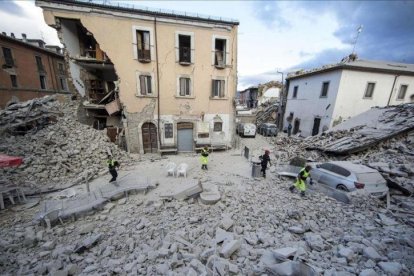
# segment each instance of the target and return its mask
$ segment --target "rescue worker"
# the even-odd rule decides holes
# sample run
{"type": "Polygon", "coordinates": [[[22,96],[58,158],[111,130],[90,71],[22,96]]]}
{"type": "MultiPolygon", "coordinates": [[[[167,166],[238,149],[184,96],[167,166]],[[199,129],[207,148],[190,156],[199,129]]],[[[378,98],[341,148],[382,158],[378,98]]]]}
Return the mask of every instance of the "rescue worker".
{"type": "Polygon", "coordinates": [[[208,170],[207,166],[208,162],[208,159],[209,151],[207,146],[205,146],[201,151],[201,162],[202,164],[201,169],[203,169],[208,170]]]}
{"type": "Polygon", "coordinates": [[[112,156],[109,154],[108,153],[108,158],[107,163],[109,171],[110,175],[111,173],[112,179],[108,182],[112,182],[116,181],[116,179],[118,175],[116,168],[117,167],[119,168],[120,165],[119,164],[117,161],[113,160],[112,156]]]}
{"type": "MultiPolygon", "coordinates": [[[[312,168],[309,164],[302,169],[301,170],[298,175],[297,178],[296,182],[288,189],[292,192],[296,189],[300,191],[300,194],[302,197],[305,196],[306,187],[306,183],[305,182],[308,177],[311,177],[310,172],[312,168]]],[[[313,185],[313,182],[311,178],[310,179],[310,185],[313,185]]]]}
{"type": "Polygon", "coordinates": [[[270,152],[269,150],[265,150],[265,154],[259,157],[260,160],[261,158],[261,169],[262,175],[265,179],[266,178],[266,174],[267,164],[268,162],[271,167],[270,159],[270,155],[269,157],[270,152]]]}

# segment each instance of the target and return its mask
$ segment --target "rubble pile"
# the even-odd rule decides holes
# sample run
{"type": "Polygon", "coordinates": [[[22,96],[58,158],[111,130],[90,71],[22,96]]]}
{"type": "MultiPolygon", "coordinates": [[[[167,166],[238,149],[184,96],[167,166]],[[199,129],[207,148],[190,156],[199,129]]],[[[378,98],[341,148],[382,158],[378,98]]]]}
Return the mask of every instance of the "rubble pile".
{"type": "MultiPolygon", "coordinates": [[[[305,199],[287,190],[287,183],[281,180],[257,181],[245,178],[238,184],[219,185],[222,199],[214,205],[205,205],[193,198],[182,201],[143,200],[137,197],[131,197],[107,204],[100,213],[48,229],[9,217],[0,230],[0,269],[4,274],[68,275],[89,274],[190,275],[257,275],[269,274],[291,275],[288,271],[301,271],[300,275],[377,275],[409,275],[414,273],[414,239],[412,228],[396,220],[383,208],[381,202],[365,197],[356,199],[353,204],[345,205],[319,194],[313,194],[305,199]]],[[[206,175],[201,182],[212,181],[206,175]]]]}
{"type": "Polygon", "coordinates": [[[1,120],[2,126],[13,125],[15,120],[20,120],[20,114],[27,113],[30,118],[32,113],[52,114],[61,113],[63,117],[56,117],[56,122],[52,124],[44,122],[41,129],[33,129],[24,135],[15,135],[5,132],[2,136],[0,144],[0,152],[10,155],[24,157],[24,164],[19,167],[2,169],[2,179],[30,189],[30,192],[34,192],[57,189],[70,186],[85,180],[93,178],[106,168],[107,153],[111,152],[121,165],[126,165],[133,162],[128,154],[109,141],[105,132],[96,130],[89,126],[79,123],[76,118],[77,101],[64,100],[61,104],[55,97],[45,97],[40,99],[32,100],[30,104],[26,103],[12,106],[2,112],[9,115],[1,120]]]}

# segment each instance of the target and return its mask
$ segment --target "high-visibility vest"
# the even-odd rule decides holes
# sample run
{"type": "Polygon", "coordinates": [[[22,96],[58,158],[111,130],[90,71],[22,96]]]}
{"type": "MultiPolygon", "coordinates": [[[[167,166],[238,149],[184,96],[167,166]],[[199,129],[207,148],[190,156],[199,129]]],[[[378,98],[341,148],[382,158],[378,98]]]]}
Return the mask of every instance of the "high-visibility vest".
{"type": "Polygon", "coordinates": [[[115,161],[110,159],[111,160],[107,160],[107,165],[108,163],[109,168],[113,168],[115,165],[115,161]]]}
{"type": "Polygon", "coordinates": [[[304,172],[303,176],[306,180],[307,177],[309,177],[310,173],[305,170],[307,169],[303,168],[300,172],[298,176],[299,176],[300,179],[300,173],[303,172],[304,172]]]}

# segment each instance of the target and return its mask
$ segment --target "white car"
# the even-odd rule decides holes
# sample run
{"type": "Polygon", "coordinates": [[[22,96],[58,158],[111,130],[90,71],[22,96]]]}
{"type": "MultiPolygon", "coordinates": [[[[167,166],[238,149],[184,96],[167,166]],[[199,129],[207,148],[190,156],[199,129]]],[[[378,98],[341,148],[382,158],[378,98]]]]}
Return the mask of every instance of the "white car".
{"type": "Polygon", "coordinates": [[[251,123],[244,123],[239,125],[237,129],[238,134],[243,137],[255,137],[256,135],[256,125],[251,123]]]}
{"type": "Polygon", "coordinates": [[[363,191],[375,197],[382,197],[386,195],[389,189],[386,184],[386,181],[377,170],[373,169],[361,164],[357,164],[347,161],[331,161],[329,162],[312,164],[311,176],[313,180],[321,184],[340,190],[348,192],[357,191],[363,191]]]}

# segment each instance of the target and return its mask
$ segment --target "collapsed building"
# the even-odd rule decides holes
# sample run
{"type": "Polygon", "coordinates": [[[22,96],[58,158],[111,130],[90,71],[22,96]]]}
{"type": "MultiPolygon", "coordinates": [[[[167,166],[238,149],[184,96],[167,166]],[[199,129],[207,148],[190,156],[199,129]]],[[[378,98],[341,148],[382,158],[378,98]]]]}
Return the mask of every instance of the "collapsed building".
{"type": "Polygon", "coordinates": [[[234,111],[233,100],[237,84],[237,21],[219,18],[184,15],[173,13],[159,12],[79,1],[69,1],[42,0],[35,3],[43,9],[45,22],[56,29],[66,50],[66,60],[69,65],[71,79],[77,91],[84,99],[79,115],[80,120],[91,125],[98,129],[106,128],[112,141],[117,141],[130,152],[144,153],[171,152],[190,152],[205,145],[216,147],[228,146],[231,142],[234,125],[234,111]]]}

